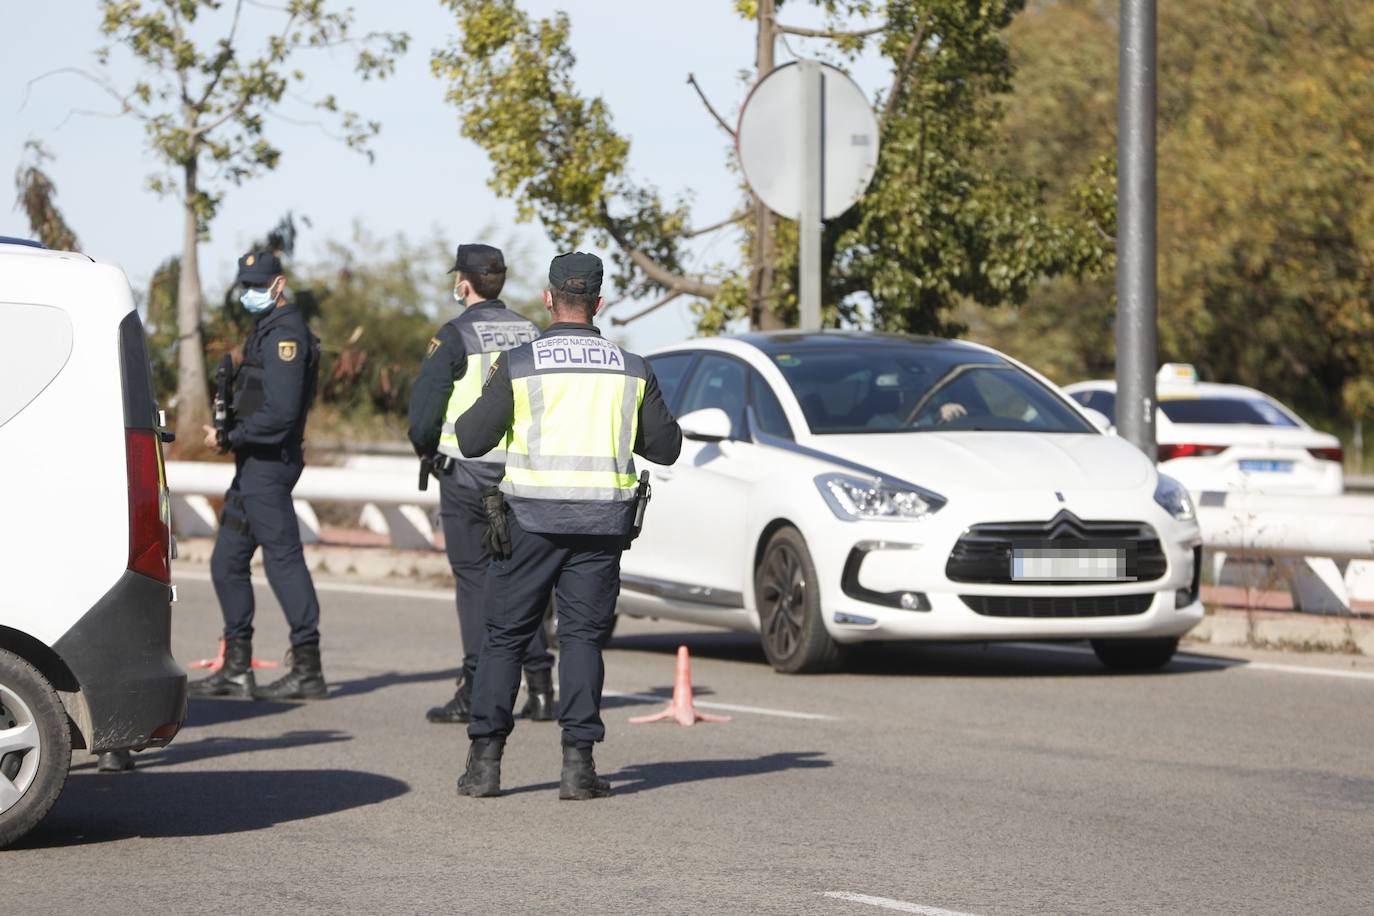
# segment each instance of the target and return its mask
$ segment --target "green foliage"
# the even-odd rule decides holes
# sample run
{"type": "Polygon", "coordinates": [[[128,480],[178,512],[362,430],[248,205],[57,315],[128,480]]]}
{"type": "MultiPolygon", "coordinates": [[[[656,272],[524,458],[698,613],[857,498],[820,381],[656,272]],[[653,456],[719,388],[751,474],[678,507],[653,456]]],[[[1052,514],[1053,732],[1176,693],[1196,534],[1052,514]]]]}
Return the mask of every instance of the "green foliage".
{"type": "MultiPolygon", "coordinates": [[[[867,40],[876,41],[893,66],[893,85],[876,99],[883,121],[881,156],[874,184],[855,208],[827,225],[823,251],[828,265],[823,292],[827,321],[922,331],[951,331],[950,310],[964,298],[986,305],[1021,302],[1039,277],[1064,273],[1087,274],[1100,270],[1108,251],[1081,213],[1047,214],[1040,204],[1038,186],[1007,172],[989,152],[999,142],[996,130],[1012,71],[1003,32],[1022,3],[1011,0],[886,0],[815,0],[829,16],[835,51],[855,54],[867,40]],[[881,14],[887,22],[878,38],[842,29],[851,17],[881,14]]],[[[717,265],[709,278],[684,276],[683,254],[690,231],[685,203],[665,203],[657,191],[628,179],[629,141],[616,131],[603,100],[580,95],[573,80],[568,16],[533,21],[514,0],[443,0],[456,14],[459,37],[432,57],[433,71],[448,87],[448,99],[459,109],[461,133],[485,148],[493,164],[491,187],[514,200],[522,217],[539,219],[557,244],[570,245],[584,239],[618,246],[616,281],[625,294],[687,293],[702,331],[715,332],[749,315],[750,236],[744,238],[739,262],[717,265]]],[[[776,287],[763,293],[772,311],[791,321],[796,313],[795,228],[784,222],[778,227],[776,287]]],[[[757,3],[736,1],[735,9],[744,18],[758,18],[757,3]]]]}
{"type": "MultiPolygon", "coordinates": [[[[118,100],[122,111],[143,121],[150,147],[168,169],[149,178],[149,186],[158,193],[183,195],[196,214],[203,234],[216,213],[226,185],[236,185],[279,164],[281,153],[267,130],[265,120],[297,86],[305,87],[305,74],[296,60],[303,51],[348,46],[356,48],[356,70],[363,79],[387,77],[409,41],[404,33],[352,34],[352,11],[332,12],[324,0],[287,0],[281,7],[249,2],[253,10],[268,10],[276,18],[263,45],[250,52],[239,33],[245,0],[102,0],[101,30],[110,42],[98,52],[97,61],[106,68],[117,48],[131,57],[143,76],[122,92],[104,78],[93,78],[118,100]],[[203,32],[220,25],[224,38],[202,41],[203,32]],[[196,173],[203,164],[213,165],[216,182],[196,173]]],[[[370,156],[368,143],[380,126],[340,107],[333,95],[325,95],[312,103],[337,124],[343,143],[370,156]]]]}
{"type": "Polygon", "coordinates": [[[66,222],[56,203],[56,189],[43,167],[54,158],[40,142],[31,139],[24,146],[27,159],[20,164],[15,173],[16,207],[24,211],[32,231],[45,247],[60,250],[76,250],[79,245],[76,234],[66,222]]]}
{"type": "MultiPolygon", "coordinates": [[[[1216,0],[1210,3],[1161,5],[1159,28],[1159,300],[1161,359],[1194,362],[1205,378],[1253,385],[1284,399],[1316,419],[1374,416],[1374,246],[1374,52],[1374,6],[1326,0],[1297,4],[1268,0],[1216,0]]],[[[1114,156],[1116,33],[1111,11],[1093,0],[1040,3],[1010,29],[1017,84],[1009,111],[1006,162],[1043,183],[1052,212],[1087,212],[1107,237],[1113,233],[1110,175],[1114,156]]],[[[1038,290],[1019,321],[988,329],[990,342],[1036,355],[1065,381],[1111,373],[1111,364],[1082,346],[1083,340],[1103,338],[1101,316],[1110,315],[1111,287],[1052,283],[1038,290]]]]}

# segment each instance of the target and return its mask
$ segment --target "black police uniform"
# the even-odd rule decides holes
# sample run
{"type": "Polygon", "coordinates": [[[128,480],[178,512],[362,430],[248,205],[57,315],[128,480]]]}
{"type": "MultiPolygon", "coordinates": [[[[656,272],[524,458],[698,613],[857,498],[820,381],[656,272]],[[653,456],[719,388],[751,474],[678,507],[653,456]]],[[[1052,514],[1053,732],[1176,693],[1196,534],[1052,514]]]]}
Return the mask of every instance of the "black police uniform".
{"type": "MultiPolygon", "coordinates": [[[[226,663],[219,675],[193,685],[193,692],[202,695],[246,694],[281,699],[316,698],[325,694],[319,658],[319,603],[304,557],[291,493],[304,468],[303,439],[307,416],[315,397],[320,360],[319,343],[293,302],[264,311],[247,338],[233,384],[234,424],[228,433],[228,444],[234,453],[236,473],[228,491],[211,560],[212,578],[225,621],[226,663]],[[281,680],[260,690],[255,688],[251,667],[251,644],[255,606],[249,563],[259,545],[263,551],[264,568],[271,587],[290,624],[292,670],[281,680]]],[[[264,287],[283,271],[279,260],[272,253],[252,253],[240,260],[239,282],[245,286],[264,287]]]]}
{"type": "MultiPolygon", "coordinates": [[[[470,696],[484,636],[482,595],[489,556],[481,540],[488,524],[481,502],[481,490],[499,484],[504,472],[504,459],[484,455],[468,460],[457,455],[440,477],[440,515],[448,558],[455,580],[456,603],[464,654],[453,701],[428,711],[427,718],[434,722],[467,722],[471,708],[470,696]]],[[[434,337],[414,383],[409,408],[409,436],[417,455],[428,460],[438,453],[445,414],[455,384],[472,368],[489,367],[497,354],[538,336],[540,330],[533,322],[510,309],[498,298],[473,304],[442,327],[434,337]],[[475,354],[483,354],[484,360],[469,360],[475,354]]],[[[552,658],[542,626],[524,654],[523,664],[531,694],[524,713],[537,720],[552,720],[552,658]]],[[[458,248],[453,272],[503,272],[505,268],[500,250],[484,245],[463,245],[458,248]]]]}
{"type": "MultiPolygon", "coordinates": [[[[587,798],[609,795],[609,786],[595,775],[590,749],[606,732],[600,714],[604,673],[602,645],[612,626],[620,582],[619,567],[631,521],[621,510],[626,504],[588,503],[551,503],[536,516],[515,503],[509,515],[510,557],[491,561],[486,582],[486,641],[474,691],[472,720],[467,731],[474,744],[459,791],[471,795],[495,794],[499,786],[499,761],[504,741],[515,725],[512,710],[519,684],[519,658],[539,630],[550,591],[555,594],[560,645],[558,718],[563,730],[564,766],[560,797],[587,798]],[[548,524],[549,513],[561,513],[568,524],[548,524]]],[[[478,454],[500,441],[512,424],[514,401],[509,365],[514,361],[531,359],[532,345],[525,345],[504,355],[495,365],[478,402],[457,421],[458,440],[465,453],[478,454]]],[[[632,452],[658,464],[672,464],[680,453],[682,436],[646,360],[625,352],[624,359],[646,380],[632,452]]],[[[554,289],[569,276],[588,279],[600,290],[601,263],[590,254],[556,258],[549,278],[554,289]]],[[[541,336],[601,335],[591,324],[555,323],[541,336]]]]}

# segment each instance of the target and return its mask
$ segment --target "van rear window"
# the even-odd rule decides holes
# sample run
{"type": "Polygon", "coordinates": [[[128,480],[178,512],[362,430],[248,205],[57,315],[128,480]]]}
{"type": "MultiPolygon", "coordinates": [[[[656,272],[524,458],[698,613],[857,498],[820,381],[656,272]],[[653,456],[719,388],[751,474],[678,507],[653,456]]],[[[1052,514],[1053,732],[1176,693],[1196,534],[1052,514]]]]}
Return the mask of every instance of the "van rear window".
{"type": "Polygon", "coordinates": [[[150,362],[143,327],[137,313],[131,311],[120,324],[120,359],[123,389],[125,427],[132,429],[155,429],[157,425],[157,408],[152,386],[150,362]]]}

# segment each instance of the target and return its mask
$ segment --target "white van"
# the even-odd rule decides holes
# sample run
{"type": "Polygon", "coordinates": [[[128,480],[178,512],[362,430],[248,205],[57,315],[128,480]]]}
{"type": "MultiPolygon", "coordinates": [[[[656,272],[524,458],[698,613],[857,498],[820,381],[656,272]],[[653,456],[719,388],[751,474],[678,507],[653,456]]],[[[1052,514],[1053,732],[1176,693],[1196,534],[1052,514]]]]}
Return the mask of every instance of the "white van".
{"type": "Polygon", "coordinates": [[[99,753],[164,745],[174,737],[186,715],[186,677],[170,654],[171,600],[169,507],[161,449],[162,438],[143,329],[123,270],[78,253],[47,250],[35,243],[0,237],[0,848],[12,843],[43,819],[65,784],[73,746],[99,753]]]}

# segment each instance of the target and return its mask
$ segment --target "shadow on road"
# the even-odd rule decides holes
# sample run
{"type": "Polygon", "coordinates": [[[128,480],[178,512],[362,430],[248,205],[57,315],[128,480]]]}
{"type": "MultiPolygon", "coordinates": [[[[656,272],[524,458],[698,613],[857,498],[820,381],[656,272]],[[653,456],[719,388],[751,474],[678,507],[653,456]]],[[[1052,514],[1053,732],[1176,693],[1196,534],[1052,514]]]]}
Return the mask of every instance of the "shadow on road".
{"type": "Polygon", "coordinates": [[[331,699],[361,695],[392,686],[440,681],[457,681],[458,667],[423,672],[405,673],[389,672],[331,684],[329,695],[331,699]]]}
{"type": "MultiPolygon", "coordinates": [[[[278,751],[320,744],[338,743],[353,740],[353,735],[335,730],[301,730],[287,732],[279,736],[266,738],[250,737],[207,737],[192,741],[180,740],[162,749],[135,754],[134,760],[138,770],[180,765],[202,760],[262,751],[278,751]]],[[[73,772],[94,769],[95,761],[73,765],[73,772]]],[[[116,776],[107,778],[123,778],[116,776]]]]}
{"type": "MultiPolygon", "coordinates": [[[[630,795],[679,784],[769,774],[798,769],[815,769],[832,767],[832,763],[821,756],[823,751],[779,752],[755,758],[686,760],[629,765],[614,773],[601,774],[610,781],[616,796],[630,795]]],[[[504,790],[503,795],[516,795],[558,789],[560,783],[550,782],[504,790]]]]}
{"type": "Polygon", "coordinates": [[[210,726],[250,720],[283,713],[299,707],[297,703],[242,699],[194,697],[190,700],[185,728],[210,726]]]}
{"type": "Polygon", "coordinates": [[[118,777],[73,773],[56,806],[40,827],[15,848],[39,849],[91,844],[135,837],[163,838],[207,836],[256,830],[387,801],[407,793],[410,787],[400,780],[378,774],[346,770],[301,770],[190,772],[161,770],[118,777]]]}
{"type": "MultiPolygon", "coordinates": [[[[985,643],[908,642],[904,643],[875,643],[849,647],[838,675],[929,677],[1101,677],[1193,674],[1209,668],[1180,659],[1157,671],[1115,671],[1105,668],[1087,648],[1087,643],[1053,644],[1067,651],[1029,648],[1013,644],[985,643]]],[[[679,645],[687,645],[693,657],[769,665],[755,635],[730,632],[670,632],[632,635],[614,638],[608,649],[674,655],[679,645]]]]}

